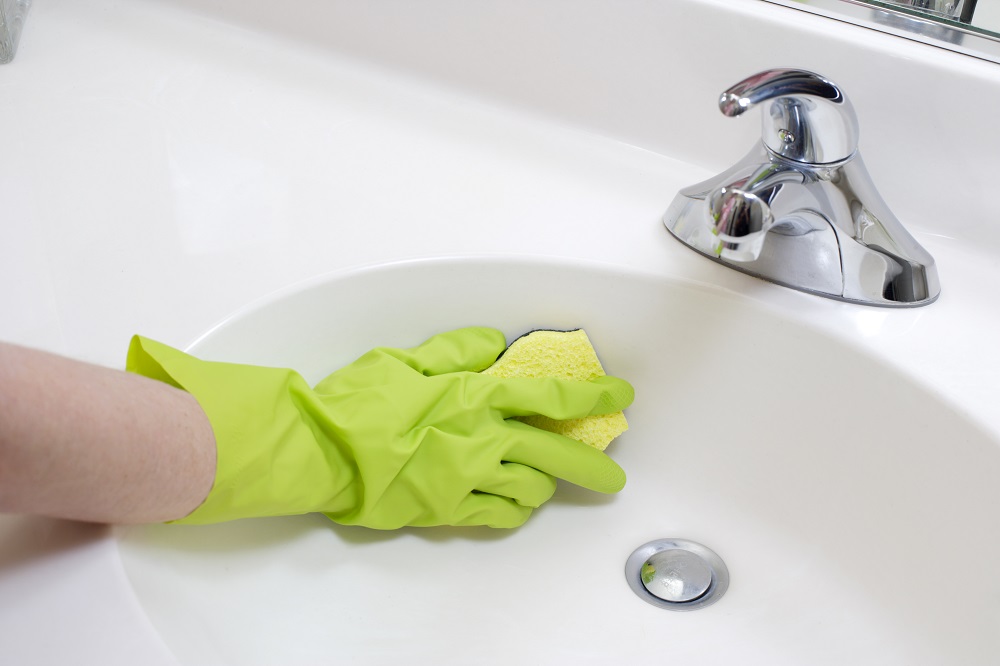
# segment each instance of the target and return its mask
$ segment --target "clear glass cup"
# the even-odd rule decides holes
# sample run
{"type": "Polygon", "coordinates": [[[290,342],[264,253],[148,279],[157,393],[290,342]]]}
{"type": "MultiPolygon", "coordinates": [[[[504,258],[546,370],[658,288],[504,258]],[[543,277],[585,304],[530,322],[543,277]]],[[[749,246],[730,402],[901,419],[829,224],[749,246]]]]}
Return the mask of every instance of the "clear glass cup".
{"type": "Polygon", "coordinates": [[[32,0],[0,0],[0,64],[10,62],[14,57],[26,13],[32,0]]]}

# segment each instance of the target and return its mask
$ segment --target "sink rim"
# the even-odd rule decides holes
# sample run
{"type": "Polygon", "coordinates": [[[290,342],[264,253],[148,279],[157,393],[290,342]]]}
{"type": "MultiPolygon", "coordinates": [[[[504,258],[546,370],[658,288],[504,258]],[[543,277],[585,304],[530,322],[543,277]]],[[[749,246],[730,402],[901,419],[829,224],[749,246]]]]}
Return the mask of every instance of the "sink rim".
{"type": "Polygon", "coordinates": [[[671,273],[664,274],[634,266],[627,266],[614,262],[567,256],[499,253],[471,253],[414,257],[365,264],[332,270],[290,283],[250,301],[223,317],[185,346],[186,351],[194,353],[221,330],[232,325],[249,316],[299,294],[347,279],[363,279],[367,276],[389,271],[406,271],[410,269],[430,269],[441,266],[465,267],[469,265],[516,266],[531,269],[548,269],[604,272],[634,279],[663,281],[737,298],[747,298],[763,307],[774,308],[769,302],[752,298],[746,294],[715,283],[671,273]]]}
{"type": "Polygon", "coordinates": [[[646,264],[626,265],[618,262],[560,255],[494,252],[428,255],[342,267],[290,283],[245,303],[214,323],[183,348],[196,356],[208,341],[224,329],[294,296],[343,280],[362,279],[385,272],[453,267],[459,269],[474,265],[545,270],[595,271],[610,276],[657,282],[674,287],[690,288],[749,307],[759,308],[764,314],[822,336],[836,339],[869,358],[872,362],[891,366],[893,370],[944,400],[955,410],[991,434],[1000,443],[1000,416],[983,397],[983,387],[969,382],[970,373],[977,372],[980,378],[988,376],[990,368],[1000,377],[1000,350],[989,360],[976,353],[972,345],[939,345],[943,332],[961,335],[966,312],[989,317],[1000,327],[1000,316],[995,316],[971,300],[955,298],[950,292],[926,308],[877,308],[810,295],[733,271],[697,256],[673,241],[661,267],[650,269],[646,264]],[[699,269],[692,276],[684,257],[697,259],[699,269]]]}

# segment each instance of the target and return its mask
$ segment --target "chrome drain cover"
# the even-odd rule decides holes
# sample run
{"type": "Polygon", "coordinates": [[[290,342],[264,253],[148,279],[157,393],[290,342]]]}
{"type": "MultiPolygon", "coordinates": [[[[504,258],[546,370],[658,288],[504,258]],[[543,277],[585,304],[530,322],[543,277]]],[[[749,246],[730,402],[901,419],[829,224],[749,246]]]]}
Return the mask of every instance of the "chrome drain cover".
{"type": "Polygon", "coordinates": [[[727,567],[718,555],[703,545],[684,539],[661,539],[647,543],[635,550],[626,562],[625,573],[629,585],[638,596],[652,605],[672,610],[685,611],[703,608],[717,601],[728,590],[729,576],[727,567]]]}

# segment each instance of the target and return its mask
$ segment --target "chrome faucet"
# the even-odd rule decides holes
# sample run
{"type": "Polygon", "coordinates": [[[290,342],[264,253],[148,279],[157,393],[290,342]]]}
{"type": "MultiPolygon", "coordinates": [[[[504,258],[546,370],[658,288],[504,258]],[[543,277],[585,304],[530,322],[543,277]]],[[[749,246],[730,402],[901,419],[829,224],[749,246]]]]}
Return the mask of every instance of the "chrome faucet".
{"type": "Polygon", "coordinates": [[[933,258],[906,231],[877,192],[857,150],[859,131],[854,109],[837,85],[819,75],[802,70],[776,69],[753,75],[721,94],[719,105],[723,115],[734,117],[762,104],[763,138],[738,164],[712,179],[680,190],[664,216],[664,224],[677,238],[699,252],[734,269],[786,286],[827,297],[870,305],[909,307],[930,304],[941,292],[933,258]]]}

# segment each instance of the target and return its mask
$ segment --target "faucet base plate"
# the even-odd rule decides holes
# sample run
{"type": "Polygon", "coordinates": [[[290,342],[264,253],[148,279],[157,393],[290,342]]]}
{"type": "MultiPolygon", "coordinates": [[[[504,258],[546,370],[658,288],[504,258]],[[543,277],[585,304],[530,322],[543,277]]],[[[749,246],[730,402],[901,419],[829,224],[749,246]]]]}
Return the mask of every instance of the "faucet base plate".
{"type": "Polygon", "coordinates": [[[749,260],[737,251],[730,251],[727,242],[711,231],[708,193],[690,193],[698,186],[678,193],[663,217],[664,226],[681,243],[709,259],[745,274],[795,290],[845,302],[891,308],[909,308],[930,304],[938,298],[939,290],[928,297],[911,300],[897,300],[890,287],[887,294],[885,279],[878,276],[894,271],[889,258],[873,252],[868,262],[872,279],[880,279],[879,290],[867,289],[864,296],[852,296],[845,280],[841,257],[841,244],[836,230],[819,215],[780,220],[768,230],[758,256],[749,260]],[[809,257],[809,262],[789,261],[789,256],[809,257]]]}

